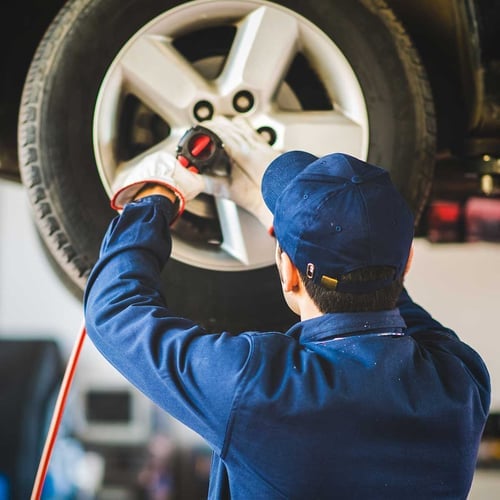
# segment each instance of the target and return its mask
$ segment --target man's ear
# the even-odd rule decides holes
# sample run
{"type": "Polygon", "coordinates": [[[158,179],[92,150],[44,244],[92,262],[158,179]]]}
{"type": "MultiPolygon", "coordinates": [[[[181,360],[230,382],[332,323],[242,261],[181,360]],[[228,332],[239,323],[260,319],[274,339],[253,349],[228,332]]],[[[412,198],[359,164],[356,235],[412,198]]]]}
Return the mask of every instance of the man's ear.
{"type": "Polygon", "coordinates": [[[281,254],[281,261],[280,263],[281,271],[280,273],[284,292],[290,292],[297,289],[299,285],[300,276],[296,267],[286,253],[282,251],[281,254]]]}

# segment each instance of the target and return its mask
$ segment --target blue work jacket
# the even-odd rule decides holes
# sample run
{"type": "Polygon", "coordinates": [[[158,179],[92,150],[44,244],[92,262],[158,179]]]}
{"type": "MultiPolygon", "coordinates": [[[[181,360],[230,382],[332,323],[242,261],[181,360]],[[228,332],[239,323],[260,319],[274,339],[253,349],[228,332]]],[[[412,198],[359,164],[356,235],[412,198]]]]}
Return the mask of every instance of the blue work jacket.
{"type": "Polygon", "coordinates": [[[489,408],[490,392],[488,372],[480,356],[413,302],[404,291],[398,309],[380,312],[328,314],[295,324],[288,332],[210,333],[188,319],[181,318],[168,308],[161,294],[160,273],[171,252],[169,225],[174,207],[165,197],[153,196],[129,204],[111,224],[104,238],[100,257],[89,278],[85,296],[86,331],[100,352],[127,378],[158,405],[203,437],[214,451],[208,498],[257,499],[465,499],[471,486],[480,439],[489,408]]]}

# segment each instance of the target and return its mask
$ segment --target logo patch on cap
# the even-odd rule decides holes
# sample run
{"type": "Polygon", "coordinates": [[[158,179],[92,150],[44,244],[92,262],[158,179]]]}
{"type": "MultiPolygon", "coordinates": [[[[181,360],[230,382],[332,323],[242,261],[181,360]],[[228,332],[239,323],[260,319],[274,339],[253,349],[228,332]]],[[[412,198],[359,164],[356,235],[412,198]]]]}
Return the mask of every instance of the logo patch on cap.
{"type": "Polygon", "coordinates": [[[315,267],[313,263],[308,263],[307,265],[306,272],[306,276],[311,279],[314,277],[314,271],[315,267]]]}

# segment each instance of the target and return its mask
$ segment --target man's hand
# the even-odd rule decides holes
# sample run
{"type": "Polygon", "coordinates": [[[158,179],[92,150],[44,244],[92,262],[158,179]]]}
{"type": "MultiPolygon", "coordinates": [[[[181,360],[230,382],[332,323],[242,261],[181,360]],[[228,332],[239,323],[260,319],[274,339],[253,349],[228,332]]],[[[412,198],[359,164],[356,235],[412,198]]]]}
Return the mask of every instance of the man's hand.
{"type": "Polygon", "coordinates": [[[266,143],[244,119],[230,119],[220,116],[211,121],[203,122],[203,126],[207,127],[219,136],[232,162],[231,178],[196,174],[186,168],[171,154],[165,151],[158,151],[142,158],[134,167],[118,173],[113,183],[112,207],[120,211],[129,201],[153,194],[160,194],[164,195],[174,193],[180,201],[179,214],[184,210],[185,204],[202,192],[229,199],[252,214],[270,231],[272,224],[272,215],[263,200],[261,192],[261,181],[265,170],[269,164],[279,153],[266,143]],[[159,190],[153,186],[162,186],[169,191],[159,190]]]}
{"type": "Polygon", "coordinates": [[[147,185],[159,185],[167,188],[176,195],[180,202],[179,213],[183,212],[185,204],[206,189],[205,180],[203,176],[194,173],[182,166],[172,154],[164,151],[158,151],[142,158],[133,168],[118,174],[113,183],[113,194],[110,205],[116,210],[122,210],[124,205],[135,199],[147,195],[143,190],[147,185]]]}
{"type": "Polygon", "coordinates": [[[279,153],[266,143],[256,131],[243,119],[236,118],[232,120],[219,116],[210,121],[203,122],[203,126],[210,129],[218,135],[222,141],[225,149],[232,161],[232,171],[230,180],[211,179],[207,181],[209,191],[216,196],[228,198],[251,213],[269,230],[271,230],[273,217],[263,200],[261,192],[261,182],[264,172],[269,164],[279,153]]]}

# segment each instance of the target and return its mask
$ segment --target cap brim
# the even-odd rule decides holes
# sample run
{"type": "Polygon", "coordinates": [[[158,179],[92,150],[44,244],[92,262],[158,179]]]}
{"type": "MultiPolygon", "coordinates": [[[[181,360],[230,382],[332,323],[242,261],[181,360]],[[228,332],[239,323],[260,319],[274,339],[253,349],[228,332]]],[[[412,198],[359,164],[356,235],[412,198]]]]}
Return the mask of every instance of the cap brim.
{"type": "Polygon", "coordinates": [[[309,165],[318,159],[318,157],[310,153],[303,151],[296,150],[286,152],[277,157],[270,163],[265,172],[262,179],[262,194],[265,202],[270,211],[274,214],[276,203],[278,198],[291,181],[309,165]]]}

